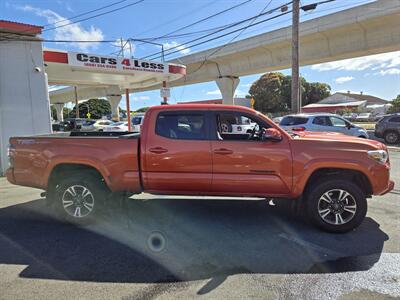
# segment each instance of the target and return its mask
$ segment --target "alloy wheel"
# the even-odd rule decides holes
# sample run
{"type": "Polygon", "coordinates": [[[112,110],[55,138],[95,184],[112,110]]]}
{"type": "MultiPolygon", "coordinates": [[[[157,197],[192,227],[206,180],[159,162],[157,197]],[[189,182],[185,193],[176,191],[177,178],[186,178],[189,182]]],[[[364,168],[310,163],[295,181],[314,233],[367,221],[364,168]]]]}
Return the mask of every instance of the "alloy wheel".
{"type": "Polygon", "coordinates": [[[83,218],[88,216],[93,210],[95,201],[92,193],[87,187],[80,185],[72,185],[65,190],[62,196],[62,204],[65,211],[71,216],[77,218],[83,218]]]}
{"type": "Polygon", "coordinates": [[[318,211],[319,215],[324,222],[334,225],[342,225],[347,223],[352,220],[356,213],[357,205],[354,197],[348,192],[344,190],[340,189],[333,189],[324,193],[320,198],[318,202],[318,211]]]}

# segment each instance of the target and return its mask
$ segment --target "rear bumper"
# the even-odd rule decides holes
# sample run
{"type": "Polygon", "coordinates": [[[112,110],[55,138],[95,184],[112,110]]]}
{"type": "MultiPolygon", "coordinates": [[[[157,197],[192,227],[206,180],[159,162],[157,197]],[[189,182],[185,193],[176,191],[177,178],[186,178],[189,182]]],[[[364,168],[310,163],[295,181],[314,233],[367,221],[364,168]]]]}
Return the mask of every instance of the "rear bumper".
{"type": "Polygon", "coordinates": [[[385,190],[380,193],[379,195],[383,195],[387,193],[388,193],[393,190],[394,186],[394,181],[390,180],[389,180],[388,184],[385,190]]]}
{"type": "Polygon", "coordinates": [[[5,175],[8,181],[13,184],[17,184],[16,183],[14,175],[14,169],[12,168],[8,168],[5,173],[5,175]]]}

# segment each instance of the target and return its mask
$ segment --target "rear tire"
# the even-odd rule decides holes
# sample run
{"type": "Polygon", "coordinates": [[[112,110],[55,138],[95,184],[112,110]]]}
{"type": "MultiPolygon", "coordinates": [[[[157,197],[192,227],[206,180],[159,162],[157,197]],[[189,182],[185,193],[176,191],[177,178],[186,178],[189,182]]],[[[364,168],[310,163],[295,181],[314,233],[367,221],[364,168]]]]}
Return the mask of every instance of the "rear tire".
{"type": "Polygon", "coordinates": [[[384,134],[384,139],[387,144],[396,144],[400,142],[400,134],[395,131],[386,131],[384,134]]]}
{"type": "Polygon", "coordinates": [[[54,209],[56,216],[62,220],[72,223],[84,225],[93,222],[100,216],[105,204],[108,194],[109,194],[107,188],[101,178],[88,172],[79,174],[74,173],[66,175],[50,188],[48,193],[49,201],[54,209]]]}
{"type": "Polygon", "coordinates": [[[312,222],[317,226],[325,231],[336,233],[342,233],[350,231],[354,229],[360,225],[364,219],[367,212],[367,203],[365,195],[359,186],[350,181],[335,179],[325,179],[315,183],[313,187],[307,192],[307,213],[312,222]]]}

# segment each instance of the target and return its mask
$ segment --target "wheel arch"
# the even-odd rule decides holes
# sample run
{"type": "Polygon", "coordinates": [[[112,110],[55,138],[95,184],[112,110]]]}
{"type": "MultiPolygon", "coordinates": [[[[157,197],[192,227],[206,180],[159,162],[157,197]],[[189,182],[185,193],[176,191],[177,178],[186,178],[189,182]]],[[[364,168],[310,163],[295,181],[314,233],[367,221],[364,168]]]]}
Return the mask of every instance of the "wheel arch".
{"type": "Polygon", "coordinates": [[[107,183],[106,178],[102,173],[102,172],[95,167],[89,164],[81,163],[60,163],[53,166],[49,173],[48,182],[47,186],[50,188],[55,185],[58,180],[64,176],[68,176],[68,174],[77,173],[81,174],[85,172],[90,174],[96,178],[107,183]]]}
{"type": "Polygon", "coordinates": [[[358,185],[363,192],[364,192],[367,197],[373,194],[373,190],[372,185],[370,181],[366,175],[362,172],[357,170],[352,169],[336,168],[319,168],[314,170],[308,178],[304,189],[304,193],[307,193],[313,185],[319,181],[331,177],[336,179],[340,178],[341,179],[350,180],[358,185]]]}

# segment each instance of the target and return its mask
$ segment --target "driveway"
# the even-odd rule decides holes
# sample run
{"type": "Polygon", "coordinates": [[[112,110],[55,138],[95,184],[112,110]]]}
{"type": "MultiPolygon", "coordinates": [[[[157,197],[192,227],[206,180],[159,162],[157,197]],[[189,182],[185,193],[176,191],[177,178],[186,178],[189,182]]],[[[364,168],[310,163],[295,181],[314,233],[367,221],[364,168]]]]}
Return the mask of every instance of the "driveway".
{"type": "Polygon", "coordinates": [[[390,152],[393,169],[392,176],[396,183],[395,190],[385,196],[369,199],[369,211],[365,221],[358,229],[347,234],[332,234],[321,232],[300,219],[295,217],[279,205],[271,206],[264,200],[245,201],[240,199],[228,199],[204,197],[163,197],[144,194],[122,201],[122,205],[109,211],[102,222],[85,227],[79,227],[57,221],[48,212],[39,190],[14,186],[7,183],[4,178],[0,179],[0,299],[117,299],[189,299],[200,296],[211,299],[274,298],[295,299],[388,299],[400,296],[400,188],[400,152],[390,152]]]}

